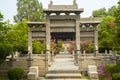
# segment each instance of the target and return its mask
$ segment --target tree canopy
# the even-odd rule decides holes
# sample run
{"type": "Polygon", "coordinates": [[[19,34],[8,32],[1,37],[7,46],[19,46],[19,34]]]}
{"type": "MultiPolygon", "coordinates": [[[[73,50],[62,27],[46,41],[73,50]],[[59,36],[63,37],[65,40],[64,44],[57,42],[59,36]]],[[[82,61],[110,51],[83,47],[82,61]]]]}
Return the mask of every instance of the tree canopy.
{"type": "Polygon", "coordinates": [[[92,16],[95,17],[102,17],[100,18],[107,16],[114,16],[114,13],[116,9],[116,6],[114,6],[110,7],[108,10],[105,8],[101,8],[97,10],[95,10],[92,12],[92,16]]]}
{"type": "Polygon", "coordinates": [[[21,24],[21,22],[19,22],[17,23],[12,26],[12,29],[7,36],[7,38],[10,44],[12,44],[13,48],[13,51],[17,51],[21,53],[26,53],[27,52],[28,40],[28,27],[26,23],[28,21],[24,19],[21,24]]]}
{"type": "Polygon", "coordinates": [[[104,8],[102,8],[98,10],[93,11],[93,12],[92,16],[95,17],[100,17],[102,18],[101,22],[99,26],[99,48],[100,52],[103,52],[105,50],[115,50],[119,53],[117,54],[120,54],[120,42],[119,44],[120,40],[120,14],[119,16],[120,12],[120,1],[119,1],[117,6],[113,6],[111,7],[107,10],[104,8]],[[102,14],[105,13],[107,14],[102,14]]]}
{"type": "Polygon", "coordinates": [[[0,63],[4,61],[6,58],[8,56],[13,53],[17,51],[17,52],[22,53],[27,53],[28,43],[28,27],[26,23],[28,21],[24,19],[21,24],[21,22],[18,22],[14,24],[10,24],[9,20],[7,21],[3,21],[2,18],[3,20],[3,16],[1,12],[0,14],[0,19],[1,17],[0,26],[0,63]]]}
{"type": "Polygon", "coordinates": [[[44,15],[43,10],[41,2],[40,4],[38,0],[17,0],[17,12],[18,12],[14,17],[15,22],[21,21],[24,17],[26,20],[33,21],[44,21],[44,15]]]}
{"type": "Polygon", "coordinates": [[[3,16],[1,12],[0,13],[0,22],[3,18],[3,16]]]}
{"type": "Polygon", "coordinates": [[[40,54],[42,50],[44,53],[46,49],[46,46],[45,42],[41,42],[36,40],[32,42],[34,43],[32,44],[33,46],[33,53],[36,54],[40,54]]]}
{"type": "Polygon", "coordinates": [[[116,45],[114,47],[118,52],[120,55],[120,2],[119,0],[118,5],[115,11],[114,12],[115,16],[114,14],[115,20],[116,32],[116,36],[115,43],[116,45]]]}
{"type": "Polygon", "coordinates": [[[92,16],[95,17],[101,17],[106,16],[107,12],[106,14],[106,9],[105,8],[101,8],[97,10],[95,10],[93,11],[92,16]]]}
{"type": "Polygon", "coordinates": [[[108,16],[107,17],[103,17],[103,18],[99,26],[99,43],[100,53],[101,51],[104,52],[106,50],[112,50],[113,49],[115,34],[115,26],[111,24],[113,24],[115,19],[113,18],[115,17],[108,16]]]}
{"type": "Polygon", "coordinates": [[[1,12],[0,15],[0,20],[1,18],[0,23],[0,64],[7,58],[5,57],[12,53],[12,45],[8,42],[7,38],[7,34],[10,32],[11,28],[11,23],[10,25],[9,21],[3,22],[2,19],[3,21],[3,16],[1,12]]]}

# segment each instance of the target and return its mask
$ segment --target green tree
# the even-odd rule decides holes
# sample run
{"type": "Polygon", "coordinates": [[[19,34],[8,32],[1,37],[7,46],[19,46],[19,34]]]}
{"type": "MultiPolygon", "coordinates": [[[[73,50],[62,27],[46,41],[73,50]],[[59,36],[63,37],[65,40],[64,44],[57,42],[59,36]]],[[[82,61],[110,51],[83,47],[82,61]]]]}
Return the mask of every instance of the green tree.
{"type": "Polygon", "coordinates": [[[105,8],[101,8],[97,10],[94,10],[92,13],[93,18],[94,17],[101,17],[106,16],[107,12],[106,14],[106,9],[105,8]]]}
{"type": "Polygon", "coordinates": [[[2,13],[0,13],[0,65],[6,58],[6,57],[12,53],[12,47],[10,43],[8,42],[7,37],[6,35],[10,32],[11,28],[11,23],[10,25],[9,21],[4,22],[2,21],[3,17],[2,13]]]}
{"type": "Polygon", "coordinates": [[[32,43],[33,47],[33,53],[36,54],[40,54],[41,52],[41,45],[40,47],[41,43],[40,41],[33,41],[33,45],[32,43]]]}
{"type": "Polygon", "coordinates": [[[3,18],[3,16],[1,12],[0,13],[0,22],[3,18]]]}
{"type": "Polygon", "coordinates": [[[119,0],[117,8],[114,13],[115,20],[116,28],[116,33],[115,44],[117,44],[113,47],[117,50],[118,54],[120,54],[120,2],[119,0]]]}
{"type": "Polygon", "coordinates": [[[44,53],[45,49],[45,42],[35,41],[34,40],[32,46],[33,44],[33,53],[36,54],[40,54],[42,50],[44,53]]]}
{"type": "Polygon", "coordinates": [[[103,8],[93,11],[93,17],[102,17],[102,20],[99,27],[100,28],[99,35],[99,45],[100,49],[99,50],[103,52],[106,48],[106,50],[112,49],[113,50],[117,50],[119,54],[120,52],[120,42],[119,44],[120,40],[120,26],[119,28],[120,24],[120,14],[119,16],[120,12],[120,0],[118,3],[118,6],[114,6],[110,7],[107,11],[105,8],[103,8]]]}
{"type": "Polygon", "coordinates": [[[115,16],[114,13],[117,8],[115,7],[117,6],[113,6],[109,8],[107,12],[107,15],[110,16],[115,16]]]}
{"type": "Polygon", "coordinates": [[[1,65],[2,61],[3,63],[7,56],[9,56],[12,52],[12,46],[9,44],[4,43],[0,43],[0,63],[1,65]]]}
{"type": "Polygon", "coordinates": [[[39,0],[17,0],[17,12],[18,12],[14,17],[15,22],[23,20],[21,19],[24,18],[30,21],[44,21],[44,15],[43,11],[42,4],[37,1],[39,0]]]}
{"type": "Polygon", "coordinates": [[[106,50],[112,50],[114,46],[115,30],[114,19],[115,21],[114,17],[107,16],[109,17],[104,17],[101,22],[99,26],[99,45],[100,51],[104,52],[102,51],[106,50]]]}
{"type": "Polygon", "coordinates": [[[3,20],[3,16],[1,12],[0,13],[0,32],[1,34],[1,30],[3,27],[2,28],[3,23],[1,21],[3,20]]]}
{"type": "Polygon", "coordinates": [[[13,46],[13,50],[14,52],[17,51],[23,54],[26,53],[27,53],[28,45],[28,27],[26,23],[28,21],[24,20],[23,21],[21,25],[21,22],[19,22],[13,25],[12,30],[8,33],[10,34],[5,35],[7,36],[7,39],[12,46],[13,46]],[[22,27],[21,28],[21,26],[22,26],[22,27]]]}
{"type": "Polygon", "coordinates": [[[107,11],[106,8],[101,8],[97,10],[95,10],[92,12],[92,16],[95,17],[101,17],[110,16],[114,16],[114,13],[116,9],[116,6],[111,6],[113,7],[110,7],[107,11]]]}

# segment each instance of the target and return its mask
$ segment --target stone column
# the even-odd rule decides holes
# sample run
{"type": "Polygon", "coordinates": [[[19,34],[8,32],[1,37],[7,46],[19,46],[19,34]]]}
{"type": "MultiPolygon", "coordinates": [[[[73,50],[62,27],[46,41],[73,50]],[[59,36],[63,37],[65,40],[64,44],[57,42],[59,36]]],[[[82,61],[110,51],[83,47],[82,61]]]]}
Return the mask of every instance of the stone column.
{"type": "Polygon", "coordinates": [[[78,15],[76,15],[77,19],[76,17],[76,64],[78,64],[78,56],[80,56],[80,30],[79,23],[80,25],[79,20],[80,16],[78,15]]]}
{"type": "Polygon", "coordinates": [[[94,51],[94,56],[96,57],[98,53],[98,27],[96,26],[94,26],[94,48],[95,46],[94,51]],[[95,29],[95,27],[96,27],[96,28],[95,29]]]}
{"type": "Polygon", "coordinates": [[[29,54],[28,62],[28,66],[29,68],[32,64],[32,34],[30,26],[28,29],[28,56],[29,54]]]}
{"type": "Polygon", "coordinates": [[[28,29],[28,52],[30,55],[31,58],[32,56],[32,33],[30,27],[28,29]]]}
{"type": "Polygon", "coordinates": [[[48,56],[48,65],[50,65],[51,61],[50,56],[51,58],[50,51],[50,37],[51,39],[50,34],[50,20],[49,15],[46,15],[46,52],[48,56]]]}

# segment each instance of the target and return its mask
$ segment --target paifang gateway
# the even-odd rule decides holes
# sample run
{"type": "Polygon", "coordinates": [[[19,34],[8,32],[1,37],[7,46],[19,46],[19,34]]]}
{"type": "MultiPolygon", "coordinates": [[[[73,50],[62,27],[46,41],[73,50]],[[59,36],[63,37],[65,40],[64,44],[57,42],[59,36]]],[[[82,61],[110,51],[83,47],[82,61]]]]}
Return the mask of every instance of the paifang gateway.
{"type": "Polygon", "coordinates": [[[78,53],[80,53],[80,41],[87,40],[92,40],[94,43],[95,48],[94,52],[95,56],[97,51],[98,51],[98,29],[97,27],[100,22],[101,19],[99,18],[80,18],[80,14],[85,10],[82,8],[78,8],[78,3],[77,5],[76,0],[74,0],[73,3],[73,5],[53,5],[53,3],[51,0],[50,3],[48,6],[48,9],[44,9],[44,13],[46,14],[46,22],[29,22],[27,23],[29,27],[28,34],[28,49],[31,54],[32,54],[32,41],[36,40],[45,41],[46,43],[46,51],[50,52],[50,42],[51,38],[58,40],[67,41],[75,41],[76,47],[77,54],[78,53]]]}

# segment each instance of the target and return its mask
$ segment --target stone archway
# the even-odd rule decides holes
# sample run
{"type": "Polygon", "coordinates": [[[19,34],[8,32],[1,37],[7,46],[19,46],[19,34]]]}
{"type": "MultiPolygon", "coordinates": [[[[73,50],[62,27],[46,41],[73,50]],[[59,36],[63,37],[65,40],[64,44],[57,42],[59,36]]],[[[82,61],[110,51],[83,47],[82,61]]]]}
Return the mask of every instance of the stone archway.
{"type": "MultiPolygon", "coordinates": [[[[50,42],[51,34],[54,33],[61,33],[59,32],[63,33],[68,32],[68,33],[72,33],[76,34],[74,36],[76,44],[76,63],[78,63],[78,54],[80,54],[80,40],[91,39],[94,41],[94,46],[96,46],[94,54],[95,57],[98,50],[98,35],[97,26],[100,22],[100,19],[96,18],[80,18],[80,13],[84,12],[82,8],[79,9],[77,3],[74,1],[73,5],[54,5],[53,6],[52,1],[49,5],[48,9],[44,9],[44,11],[46,14],[46,22],[29,22],[27,23],[29,27],[28,34],[28,50],[30,54],[30,55],[32,59],[32,41],[35,40],[39,40],[46,41],[46,54],[49,56],[47,57],[51,56],[50,51],[50,42]],[[54,13],[56,15],[51,15],[54,13]],[[64,13],[64,15],[61,14],[64,13]]],[[[49,59],[48,61],[50,61],[49,59]]]]}

